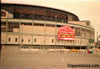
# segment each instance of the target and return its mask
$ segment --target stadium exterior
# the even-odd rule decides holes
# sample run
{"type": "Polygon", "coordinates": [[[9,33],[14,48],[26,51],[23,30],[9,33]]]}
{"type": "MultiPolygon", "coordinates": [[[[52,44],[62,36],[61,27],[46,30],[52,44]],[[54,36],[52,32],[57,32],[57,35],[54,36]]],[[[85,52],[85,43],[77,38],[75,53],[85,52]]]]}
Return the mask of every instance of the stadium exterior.
{"type": "Polygon", "coordinates": [[[89,43],[90,39],[94,40],[95,32],[94,28],[91,27],[89,21],[80,21],[78,17],[74,14],[63,10],[52,8],[41,6],[32,5],[18,4],[2,3],[1,12],[1,42],[2,48],[0,49],[12,50],[16,50],[25,51],[23,50],[30,51],[37,51],[41,50],[52,51],[57,51],[62,50],[64,51],[72,49],[85,49],[85,50],[94,46],[94,45],[92,42],[91,44],[89,43]],[[63,26],[68,26],[72,28],[75,32],[75,40],[58,40],[58,29],[63,26]]]}

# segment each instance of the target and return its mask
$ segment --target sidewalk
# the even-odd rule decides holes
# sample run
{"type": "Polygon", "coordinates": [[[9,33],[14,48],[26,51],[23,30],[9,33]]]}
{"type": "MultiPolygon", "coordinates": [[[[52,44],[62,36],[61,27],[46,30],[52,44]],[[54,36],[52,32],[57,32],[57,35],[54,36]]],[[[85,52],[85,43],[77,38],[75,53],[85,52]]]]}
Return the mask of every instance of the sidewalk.
{"type": "Polygon", "coordinates": [[[100,57],[100,49],[95,49],[93,50],[95,55],[99,55],[100,57]]]}

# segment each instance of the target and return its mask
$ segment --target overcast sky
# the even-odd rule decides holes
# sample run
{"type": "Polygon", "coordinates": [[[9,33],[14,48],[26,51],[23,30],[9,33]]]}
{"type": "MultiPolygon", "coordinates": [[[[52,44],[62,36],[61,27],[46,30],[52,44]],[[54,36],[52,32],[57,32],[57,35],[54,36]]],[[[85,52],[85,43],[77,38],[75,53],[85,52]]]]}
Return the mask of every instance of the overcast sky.
{"type": "Polygon", "coordinates": [[[100,1],[98,0],[1,0],[1,2],[14,3],[19,3],[26,4],[37,5],[51,7],[60,9],[71,12],[75,14],[79,17],[80,20],[87,20],[91,21],[92,28],[93,26],[95,29],[95,33],[99,32],[98,33],[100,36],[100,1]]]}

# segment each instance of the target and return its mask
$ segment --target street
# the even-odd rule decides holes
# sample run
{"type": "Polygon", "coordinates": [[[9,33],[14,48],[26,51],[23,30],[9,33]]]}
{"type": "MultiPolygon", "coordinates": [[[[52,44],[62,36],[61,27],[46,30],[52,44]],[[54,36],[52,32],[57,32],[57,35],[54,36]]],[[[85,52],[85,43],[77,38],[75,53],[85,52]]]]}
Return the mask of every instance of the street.
{"type": "MultiPolygon", "coordinates": [[[[3,69],[76,69],[74,68],[67,68],[67,64],[99,64],[100,66],[100,56],[96,54],[75,54],[74,52],[74,54],[58,53],[14,53],[16,54],[12,53],[6,53],[4,54],[2,55],[4,56],[1,56],[0,68],[3,69]]],[[[89,69],[100,69],[99,67],[95,67],[93,68],[91,67],[87,69],[89,69]]],[[[88,68],[79,68],[82,69],[86,69],[88,68]]]]}

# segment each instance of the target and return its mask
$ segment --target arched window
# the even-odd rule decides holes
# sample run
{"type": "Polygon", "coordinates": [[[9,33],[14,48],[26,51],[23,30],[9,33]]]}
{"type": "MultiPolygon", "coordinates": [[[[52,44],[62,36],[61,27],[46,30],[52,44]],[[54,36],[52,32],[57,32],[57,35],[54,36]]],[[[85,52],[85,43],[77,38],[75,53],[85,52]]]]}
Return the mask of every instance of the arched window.
{"type": "Polygon", "coordinates": [[[28,39],[28,42],[30,42],[30,39],[28,39]]]}
{"type": "Polygon", "coordinates": [[[15,42],[17,42],[17,38],[15,38],[15,42]]]}
{"type": "Polygon", "coordinates": [[[11,40],[10,36],[8,39],[9,43],[11,40]]]}
{"type": "Polygon", "coordinates": [[[37,40],[36,41],[36,37],[34,40],[35,44],[37,40]]]}
{"type": "Polygon", "coordinates": [[[2,11],[1,12],[1,17],[6,17],[6,12],[2,11]]]}
{"type": "Polygon", "coordinates": [[[54,39],[52,39],[52,43],[54,43],[54,39]]]}
{"type": "Polygon", "coordinates": [[[8,12],[4,10],[1,10],[1,18],[7,18],[8,12]]]}

